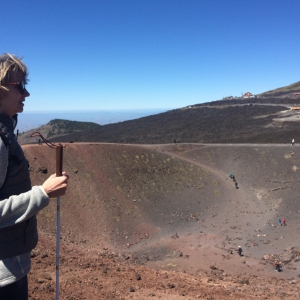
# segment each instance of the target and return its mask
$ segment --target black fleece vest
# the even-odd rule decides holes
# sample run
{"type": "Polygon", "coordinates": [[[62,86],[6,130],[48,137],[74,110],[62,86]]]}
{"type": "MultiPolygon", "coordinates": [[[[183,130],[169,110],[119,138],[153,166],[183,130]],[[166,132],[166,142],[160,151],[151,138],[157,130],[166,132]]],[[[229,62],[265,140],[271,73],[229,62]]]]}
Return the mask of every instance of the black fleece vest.
{"type": "MultiPolygon", "coordinates": [[[[7,138],[9,142],[8,151],[9,149],[9,159],[6,178],[0,190],[0,201],[8,198],[13,195],[17,195],[29,191],[31,188],[31,184],[28,167],[28,162],[25,157],[22,149],[18,143],[13,132],[14,128],[13,120],[8,116],[0,113],[0,128],[7,138]]],[[[17,224],[4,228],[0,228],[0,259],[11,257],[25,253],[33,249],[36,245],[38,241],[37,224],[36,215],[27,220],[17,224]]]]}

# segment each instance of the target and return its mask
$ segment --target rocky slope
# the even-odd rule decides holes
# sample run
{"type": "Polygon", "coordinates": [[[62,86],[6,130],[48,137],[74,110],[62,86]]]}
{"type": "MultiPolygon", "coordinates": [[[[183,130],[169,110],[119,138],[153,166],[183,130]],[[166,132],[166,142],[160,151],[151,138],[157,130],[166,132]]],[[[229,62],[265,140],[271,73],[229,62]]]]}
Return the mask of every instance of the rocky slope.
{"type": "MultiPolygon", "coordinates": [[[[153,145],[99,144],[95,143],[81,144],[65,144],[64,153],[64,168],[70,176],[68,192],[61,200],[61,299],[295,299],[299,298],[300,241],[299,236],[299,147],[287,145],[219,145],[185,144],[153,145]],[[282,273],[275,272],[273,264],[278,259],[282,266],[282,273]],[[286,218],[287,226],[278,226],[278,218],[286,218]],[[243,256],[239,256],[236,251],[239,244],[243,249],[243,256]],[[228,175],[230,171],[235,177],[235,183],[228,175]]],[[[56,202],[54,198],[48,207],[39,213],[40,243],[33,253],[33,268],[29,277],[31,299],[53,299],[55,287],[55,242],[56,202]]],[[[55,151],[44,145],[23,146],[25,153],[30,162],[31,176],[34,184],[40,183],[55,171],[55,151]]]]}

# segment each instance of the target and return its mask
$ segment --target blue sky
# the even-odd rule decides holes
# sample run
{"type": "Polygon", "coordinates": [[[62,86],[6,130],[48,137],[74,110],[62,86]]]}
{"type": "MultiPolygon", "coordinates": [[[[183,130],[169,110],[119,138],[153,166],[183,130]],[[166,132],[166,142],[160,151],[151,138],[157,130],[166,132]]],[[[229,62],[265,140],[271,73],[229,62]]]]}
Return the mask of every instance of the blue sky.
{"type": "Polygon", "coordinates": [[[68,110],[90,110],[178,108],[194,104],[217,100],[229,95],[238,96],[248,91],[255,94],[294,83],[300,80],[299,74],[300,24],[300,0],[294,0],[210,0],[204,1],[184,0],[68,0],[11,0],[1,2],[1,13],[0,24],[1,28],[0,53],[7,52],[24,57],[24,62],[29,66],[30,80],[28,87],[31,96],[25,101],[25,111],[68,110]]]}

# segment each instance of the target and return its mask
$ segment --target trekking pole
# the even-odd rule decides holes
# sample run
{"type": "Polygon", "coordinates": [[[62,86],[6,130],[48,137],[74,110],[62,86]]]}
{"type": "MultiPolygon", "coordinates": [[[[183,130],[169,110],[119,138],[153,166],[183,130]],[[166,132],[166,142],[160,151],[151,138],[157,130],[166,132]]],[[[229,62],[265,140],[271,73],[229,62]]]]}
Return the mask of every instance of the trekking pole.
{"type": "MultiPolygon", "coordinates": [[[[59,300],[59,265],[60,245],[60,196],[58,196],[57,199],[57,215],[56,236],[56,300],[59,300]]],[[[62,176],[62,172],[63,152],[63,146],[59,143],[56,147],[56,176],[62,176]]]]}
{"type": "MultiPolygon", "coordinates": [[[[55,300],[59,300],[59,260],[60,238],[60,197],[57,197],[56,221],[56,295],[55,300]]],[[[63,152],[63,146],[60,144],[55,144],[47,140],[37,131],[31,134],[30,137],[40,137],[46,144],[48,146],[51,148],[56,148],[56,176],[62,176],[62,172],[63,152]]],[[[0,132],[1,134],[1,129],[0,132]]]]}
{"type": "MultiPolygon", "coordinates": [[[[59,267],[60,245],[60,196],[58,196],[57,199],[57,214],[56,235],[56,300],[59,300],[59,267]]],[[[30,137],[40,137],[46,144],[48,146],[51,148],[56,148],[56,176],[62,176],[63,154],[63,146],[60,144],[55,144],[51,142],[46,139],[38,132],[35,132],[30,135],[30,137]]]]}

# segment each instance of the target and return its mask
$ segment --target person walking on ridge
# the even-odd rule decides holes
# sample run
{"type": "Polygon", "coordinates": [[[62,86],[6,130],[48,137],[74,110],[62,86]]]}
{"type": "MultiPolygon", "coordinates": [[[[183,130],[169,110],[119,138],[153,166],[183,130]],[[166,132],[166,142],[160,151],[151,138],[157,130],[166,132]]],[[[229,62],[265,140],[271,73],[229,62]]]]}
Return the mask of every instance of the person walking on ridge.
{"type": "Polygon", "coordinates": [[[242,256],[242,250],[241,246],[238,246],[238,252],[239,256],[242,256]]]}
{"type": "Polygon", "coordinates": [[[276,271],[278,272],[282,271],[281,270],[279,262],[275,261],[274,266],[276,271]]]}

